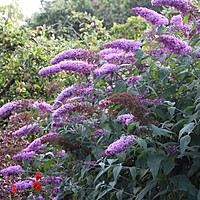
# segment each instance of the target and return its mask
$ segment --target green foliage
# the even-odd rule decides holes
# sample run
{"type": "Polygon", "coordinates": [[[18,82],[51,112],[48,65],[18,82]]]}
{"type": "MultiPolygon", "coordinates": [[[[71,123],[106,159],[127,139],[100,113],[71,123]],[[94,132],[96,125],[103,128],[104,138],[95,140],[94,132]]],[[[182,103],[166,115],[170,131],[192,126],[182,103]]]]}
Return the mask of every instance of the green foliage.
{"type": "Polygon", "coordinates": [[[110,33],[114,38],[122,38],[133,39],[138,40],[136,39],[140,38],[142,33],[147,30],[148,26],[147,22],[143,19],[140,17],[130,16],[126,21],[126,23],[122,24],[116,24],[115,22],[112,28],[111,26],[110,33]]]}
{"type": "MultiPolygon", "coordinates": [[[[156,56],[150,54],[147,50],[156,50],[163,47],[157,40],[159,36],[166,33],[168,27],[154,27],[146,38],[142,37],[144,43],[141,49],[134,51],[135,63],[118,65],[119,69],[110,74],[106,73],[98,77],[92,70],[88,76],[78,75],[69,70],[65,73],[58,73],[55,77],[51,75],[47,78],[40,78],[32,76],[41,93],[43,81],[59,80],[67,85],[71,85],[80,82],[89,82],[94,88],[93,94],[84,96],[84,102],[67,102],[63,113],[54,104],[51,111],[34,120],[44,127],[39,136],[52,132],[57,132],[59,137],[42,139],[43,149],[37,151],[34,161],[22,161],[21,163],[25,170],[23,178],[31,178],[34,171],[39,170],[44,178],[51,176],[59,176],[64,179],[58,183],[59,189],[55,195],[48,191],[56,186],[41,181],[44,190],[42,194],[47,200],[56,196],[60,199],[88,199],[95,200],[101,199],[110,200],[114,199],[123,200],[144,200],[161,199],[168,200],[187,199],[191,200],[199,198],[200,190],[200,144],[200,60],[196,56],[199,52],[200,40],[193,23],[191,33],[187,37],[179,32],[168,32],[168,34],[187,42],[193,49],[190,54],[182,55],[166,52],[156,56]],[[121,143],[120,147],[116,142],[122,136],[134,136],[135,140],[130,144],[121,143]],[[135,115],[133,119],[125,123],[120,122],[119,116],[127,113],[135,115]],[[66,120],[82,115],[86,118],[77,122],[66,120]],[[116,152],[112,154],[106,154],[106,150],[112,144],[116,152]],[[55,122],[62,122],[62,126],[56,129],[50,126],[55,122]],[[98,129],[104,130],[106,134],[91,134],[98,129]],[[68,152],[62,156],[55,155],[60,149],[68,152]],[[128,79],[133,76],[137,80],[129,85],[128,79]],[[53,114],[59,111],[61,114],[57,120],[53,114]],[[68,108],[71,104],[72,109],[68,108]]],[[[51,58],[60,51],[64,49],[65,40],[58,40],[53,37],[47,37],[44,27],[35,32],[34,36],[29,35],[32,40],[20,40],[27,34],[18,30],[20,34],[9,33],[9,42],[2,37],[1,42],[7,45],[2,56],[4,68],[2,78],[9,78],[7,69],[10,61],[15,71],[22,65],[24,70],[30,71],[30,66],[38,71],[51,58]],[[27,58],[32,64],[21,64],[27,58]],[[19,53],[15,59],[14,53],[17,49],[19,53]],[[63,45],[56,46],[62,41],[63,45]],[[48,46],[45,46],[47,40],[48,46]]],[[[106,62],[105,58],[100,59],[97,55],[100,43],[101,44],[110,37],[105,36],[102,22],[88,15],[83,17],[82,13],[74,13],[77,21],[83,18],[82,24],[83,32],[80,34],[83,40],[67,42],[67,48],[86,47],[90,50],[95,48],[87,58],[88,63],[93,64],[94,69],[101,67],[106,62]],[[94,39],[90,38],[91,34],[94,39]]],[[[20,193],[21,197],[36,198],[39,194],[31,188],[25,193],[20,193]]],[[[53,100],[53,97],[46,95],[46,101],[53,100]]],[[[185,23],[192,23],[186,16],[185,23]]],[[[117,31],[118,24],[112,28],[117,31]]],[[[120,29],[130,25],[124,24],[120,29]]],[[[82,91],[78,96],[84,95],[82,91]]],[[[125,34],[122,30],[119,34],[125,34]]],[[[73,101],[67,97],[67,100],[73,101]]]]}

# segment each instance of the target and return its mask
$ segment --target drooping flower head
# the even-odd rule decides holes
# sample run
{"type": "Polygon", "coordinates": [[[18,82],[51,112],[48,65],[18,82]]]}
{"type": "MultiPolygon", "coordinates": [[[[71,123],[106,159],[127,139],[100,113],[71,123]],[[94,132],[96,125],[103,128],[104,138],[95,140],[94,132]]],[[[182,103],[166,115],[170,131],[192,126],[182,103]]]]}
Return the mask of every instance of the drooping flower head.
{"type": "Polygon", "coordinates": [[[107,49],[102,50],[99,52],[98,53],[99,56],[103,56],[115,53],[117,54],[118,53],[122,53],[125,51],[121,49],[111,48],[109,48],[107,49]]]}
{"type": "Polygon", "coordinates": [[[92,136],[98,135],[103,136],[106,134],[106,131],[102,129],[97,129],[99,130],[96,130],[92,132],[91,133],[92,136]]]}
{"type": "Polygon", "coordinates": [[[121,152],[125,151],[128,147],[130,145],[135,141],[135,137],[132,135],[126,136],[122,135],[119,140],[116,141],[109,145],[105,151],[105,155],[108,156],[114,155],[121,152]]]}
{"type": "Polygon", "coordinates": [[[126,124],[127,126],[129,123],[129,122],[133,121],[135,117],[131,114],[122,114],[124,115],[120,115],[117,117],[117,121],[120,122],[122,122],[126,124]]]}
{"type": "Polygon", "coordinates": [[[17,154],[13,156],[13,160],[17,161],[26,160],[34,160],[35,151],[31,151],[29,152],[22,152],[17,154]]]}
{"type": "Polygon", "coordinates": [[[34,104],[34,106],[44,114],[48,113],[47,112],[52,110],[52,106],[49,104],[43,101],[36,101],[34,104]]]}
{"type": "Polygon", "coordinates": [[[36,132],[40,132],[41,128],[38,124],[34,123],[35,124],[26,125],[24,126],[18,130],[12,133],[13,136],[18,136],[16,137],[20,136],[23,136],[28,134],[32,134],[36,132]]]}
{"type": "Polygon", "coordinates": [[[50,63],[53,65],[65,60],[86,60],[90,52],[86,50],[80,48],[78,49],[72,49],[66,50],[58,54],[52,59],[51,59],[50,63]]]}
{"type": "Polygon", "coordinates": [[[183,25],[183,20],[181,15],[175,15],[177,16],[173,16],[170,21],[170,24],[177,25],[183,25]]]}
{"type": "Polygon", "coordinates": [[[77,83],[73,85],[68,87],[61,92],[57,97],[55,101],[54,106],[56,106],[61,102],[67,98],[71,96],[77,96],[77,95],[81,96],[85,96],[92,93],[94,89],[93,88],[89,82],[84,82],[80,83],[77,83]]]}
{"type": "Polygon", "coordinates": [[[133,13],[138,15],[142,17],[152,24],[152,25],[156,25],[154,26],[158,27],[162,25],[167,25],[169,23],[168,19],[164,16],[152,10],[142,7],[136,7],[132,9],[132,11],[133,13]]]}
{"type": "Polygon", "coordinates": [[[27,189],[32,188],[33,181],[31,180],[22,180],[24,181],[19,181],[15,183],[17,190],[22,191],[27,189]]]}
{"type": "Polygon", "coordinates": [[[1,170],[0,169],[0,174],[6,175],[19,174],[22,172],[22,167],[19,165],[15,165],[17,166],[12,166],[5,168],[1,170]]]}
{"type": "Polygon", "coordinates": [[[60,66],[56,64],[56,65],[49,66],[41,69],[38,73],[40,76],[46,76],[51,74],[55,74],[63,71],[60,67],[60,66]]]}
{"type": "Polygon", "coordinates": [[[189,1],[190,0],[151,0],[151,4],[154,6],[168,6],[176,8],[177,10],[184,14],[188,13],[191,9],[192,10],[193,7],[189,1]]]}
{"type": "Polygon", "coordinates": [[[164,34],[164,35],[159,36],[157,39],[158,42],[162,42],[165,48],[169,49],[171,53],[177,54],[184,55],[188,54],[192,52],[192,47],[189,46],[186,42],[179,39],[173,36],[167,35],[164,34]]]}
{"type": "Polygon", "coordinates": [[[125,51],[135,51],[139,49],[142,45],[143,44],[139,41],[132,40],[122,39],[118,39],[113,41],[112,41],[105,44],[103,46],[107,48],[114,48],[121,49],[125,51]]]}
{"type": "Polygon", "coordinates": [[[113,64],[106,63],[104,64],[99,68],[94,70],[93,73],[95,76],[100,76],[104,74],[110,74],[116,71],[117,71],[118,67],[117,66],[113,64]]]}

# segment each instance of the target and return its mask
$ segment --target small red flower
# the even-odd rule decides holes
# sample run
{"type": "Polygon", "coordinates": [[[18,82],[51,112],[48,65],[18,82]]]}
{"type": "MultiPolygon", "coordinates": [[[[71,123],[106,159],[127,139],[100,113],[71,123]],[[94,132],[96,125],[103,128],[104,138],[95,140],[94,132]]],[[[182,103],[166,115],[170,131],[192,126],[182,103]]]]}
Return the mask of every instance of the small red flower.
{"type": "Polygon", "coordinates": [[[17,193],[17,188],[15,184],[12,184],[12,187],[11,192],[15,194],[17,193]]]}
{"type": "Polygon", "coordinates": [[[41,180],[42,178],[42,176],[37,170],[35,176],[37,181],[41,180]]]}
{"type": "Polygon", "coordinates": [[[35,191],[37,191],[41,192],[41,185],[38,181],[34,181],[33,183],[33,187],[35,191]]]}

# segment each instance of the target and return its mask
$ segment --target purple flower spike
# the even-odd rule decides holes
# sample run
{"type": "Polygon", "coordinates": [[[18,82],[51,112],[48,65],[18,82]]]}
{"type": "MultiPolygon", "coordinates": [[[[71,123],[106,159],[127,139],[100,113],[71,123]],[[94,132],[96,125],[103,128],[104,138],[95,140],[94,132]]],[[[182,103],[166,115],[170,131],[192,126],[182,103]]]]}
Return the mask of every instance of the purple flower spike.
{"type": "Polygon", "coordinates": [[[157,39],[158,42],[162,42],[165,48],[169,49],[171,53],[183,55],[186,55],[192,52],[192,47],[191,47],[185,42],[175,37],[168,35],[164,35],[166,34],[159,36],[157,39]]]}
{"type": "Polygon", "coordinates": [[[162,25],[167,25],[169,22],[167,18],[160,14],[159,14],[156,12],[152,10],[142,7],[136,7],[132,9],[132,11],[133,13],[138,15],[142,17],[152,24],[152,25],[156,25],[154,26],[158,27],[162,25]]]}
{"type": "Polygon", "coordinates": [[[173,16],[170,21],[170,24],[177,25],[178,26],[183,25],[183,20],[181,15],[175,15],[177,16],[173,16]]]}
{"type": "Polygon", "coordinates": [[[43,147],[41,143],[41,139],[39,138],[38,138],[33,141],[33,142],[29,144],[27,148],[23,149],[22,152],[29,152],[34,151],[41,150],[43,147]]]}
{"type": "Polygon", "coordinates": [[[166,149],[166,153],[169,154],[173,154],[177,153],[177,146],[175,145],[171,146],[167,146],[166,149]]]}
{"type": "Polygon", "coordinates": [[[7,175],[20,174],[22,171],[22,167],[19,165],[15,165],[17,166],[12,166],[5,168],[1,170],[0,169],[0,174],[7,175]]]}
{"type": "Polygon", "coordinates": [[[49,104],[43,101],[38,101],[34,103],[34,106],[36,106],[36,108],[42,112],[44,114],[48,113],[47,112],[52,110],[52,106],[49,104]]]}
{"type": "Polygon", "coordinates": [[[38,74],[41,76],[46,76],[51,74],[55,74],[63,71],[62,68],[61,70],[59,65],[51,65],[53,66],[49,66],[44,68],[40,70],[38,74]]]}
{"type": "Polygon", "coordinates": [[[133,121],[135,117],[131,114],[123,114],[125,115],[121,115],[117,117],[117,121],[120,122],[122,122],[126,124],[127,126],[131,120],[132,121],[133,121]]]}
{"type": "Polygon", "coordinates": [[[106,133],[106,131],[102,129],[99,129],[93,132],[91,132],[92,137],[93,136],[97,135],[104,136],[106,133]]]}
{"type": "Polygon", "coordinates": [[[18,136],[16,137],[20,136],[23,136],[28,134],[32,134],[36,132],[40,132],[41,128],[42,127],[38,126],[35,122],[35,124],[26,125],[21,128],[18,130],[12,133],[13,136],[18,136]]]}
{"type": "Polygon", "coordinates": [[[66,89],[63,90],[57,97],[55,101],[54,106],[56,106],[60,104],[60,102],[61,102],[67,98],[74,95],[79,95],[84,96],[92,93],[93,92],[93,88],[90,83],[84,82],[80,83],[78,83],[66,88],[66,89]]]}
{"type": "Polygon", "coordinates": [[[32,188],[33,184],[33,181],[31,180],[22,180],[24,181],[19,181],[15,183],[15,184],[17,188],[17,190],[22,191],[20,190],[25,190],[31,188],[32,188]]]}
{"type": "Polygon", "coordinates": [[[51,59],[50,63],[53,65],[58,63],[64,60],[70,59],[71,60],[86,60],[89,54],[89,51],[79,48],[80,49],[74,49],[66,50],[62,52],[57,55],[52,59],[51,59]]]}
{"type": "Polygon", "coordinates": [[[62,118],[64,116],[68,114],[70,113],[68,112],[71,112],[74,107],[72,104],[68,103],[64,105],[59,108],[53,112],[52,117],[54,119],[62,118]]]}
{"type": "Polygon", "coordinates": [[[93,71],[95,72],[93,72],[95,76],[100,76],[104,74],[110,74],[116,71],[118,70],[116,69],[118,69],[116,65],[112,64],[111,64],[105,63],[107,64],[104,64],[99,68],[95,70],[93,71]]]}
{"type": "Polygon", "coordinates": [[[63,182],[63,178],[54,176],[52,177],[45,178],[45,182],[48,184],[56,185],[60,185],[59,184],[62,180],[63,182]]]}
{"type": "Polygon", "coordinates": [[[130,145],[135,141],[135,137],[132,135],[126,136],[122,135],[119,140],[116,141],[108,146],[108,147],[105,151],[105,155],[108,156],[114,155],[121,152],[125,151],[128,147],[130,145]]]}
{"type": "Polygon", "coordinates": [[[88,62],[78,61],[63,61],[58,64],[60,68],[61,69],[68,72],[76,72],[80,74],[87,75],[89,75],[93,66],[92,65],[87,63],[88,62]]]}
{"type": "Polygon", "coordinates": [[[4,117],[10,113],[15,107],[15,103],[13,102],[9,102],[11,103],[8,103],[4,105],[0,108],[0,117],[4,117]]]}
{"type": "Polygon", "coordinates": [[[109,48],[107,49],[101,50],[98,54],[99,56],[103,56],[111,54],[115,53],[114,54],[122,53],[125,51],[121,49],[109,48]]]}
{"type": "Polygon", "coordinates": [[[38,200],[46,200],[40,195],[35,199],[38,200]]]}
{"type": "Polygon", "coordinates": [[[109,48],[114,48],[121,49],[125,51],[135,51],[139,49],[142,45],[143,44],[139,41],[132,40],[122,39],[117,39],[119,40],[115,40],[107,43],[103,45],[104,47],[109,48]]]}
{"type": "Polygon", "coordinates": [[[176,8],[177,10],[184,14],[188,13],[193,7],[189,1],[190,0],[151,0],[151,4],[154,6],[168,6],[176,8]]]}
{"type": "Polygon", "coordinates": [[[17,161],[26,160],[34,160],[35,151],[31,151],[29,152],[24,152],[17,154],[13,156],[13,160],[17,161]]]}

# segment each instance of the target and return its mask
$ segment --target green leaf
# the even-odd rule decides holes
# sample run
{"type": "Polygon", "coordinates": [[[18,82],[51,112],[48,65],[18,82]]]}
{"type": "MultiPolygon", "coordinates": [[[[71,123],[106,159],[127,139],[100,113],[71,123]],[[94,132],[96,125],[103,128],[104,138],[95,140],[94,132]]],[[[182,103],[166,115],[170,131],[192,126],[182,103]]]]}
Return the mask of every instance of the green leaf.
{"type": "Polygon", "coordinates": [[[147,149],[147,144],[145,140],[146,139],[137,138],[136,141],[140,146],[142,148],[145,150],[147,149]]]}
{"type": "Polygon", "coordinates": [[[168,107],[169,114],[170,112],[170,114],[171,119],[174,115],[176,108],[177,107],[170,107],[169,109],[168,107]]]}
{"type": "Polygon", "coordinates": [[[142,49],[138,49],[136,52],[136,57],[138,60],[138,62],[141,62],[143,55],[143,50],[142,49]]]}
{"type": "Polygon", "coordinates": [[[193,122],[192,122],[188,124],[183,127],[179,132],[179,140],[181,138],[184,133],[186,133],[190,134],[195,127],[195,123],[193,122]]]}
{"type": "Polygon", "coordinates": [[[184,153],[187,148],[187,147],[191,140],[191,137],[188,135],[185,136],[180,139],[180,148],[181,154],[185,154],[184,153]]]}
{"type": "Polygon", "coordinates": [[[142,191],[137,195],[135,200],[144,200],[145,195],[156,185],[156,182],[152,180],[153,181],[150,181],[142,191]]]}
{"type": "Polygon", "coordinates": [[[167,175],[174,169],[175,165],[175,163],[173,159],[172,158],[168,158],[162,162],[164,174],[167,175]]]}
{"type": "Polygon", "coordinates": [[[151,123],[151,127],[153,132],[156,136],[162,136],[171,137],[171,133],[174,133],[165,129],[159,128],[156,126],[152,124],[151,123]]]}
{"type": "Polygon", "coordinates": [[[192,184],[187,176],[183,175],[178,175],[173,177],[172,176],[171,181],[177,189],[181,191],[185,191],[189,193],[191,195],[195,197],[197,193],[197,190],[193,184],[192,186],[192,184]]]}
{"type": "Polygon", "coordinates": [[[108,188],[99,194],[99,195],[96,200],[99,200],[100,199],[110,191],[114,188],[112,186],[108,186],[108,188]]]}
{"type": "Polygon", "coordinates": [[[124,190],[122,189],[123,190],[119,190],[116,194],[117,200],[122,200],[122,198],[124,190]]]}
{"type": "Polygon", "coordinates": [[[162,155],[157,154],[157,155],[156,154],[148,156],[147,161],[147,165],[149,168],[152,174],[154,180],[156,178],[160,167],[161,162],[164,158],[164,156],[162,155]]]}
{"type": "Polygon", "coordinates": [[[165,27],[164,26],[160,26],[159,28],[158,26],[157,33],[158,35],[162,35],[164,33],[165,27]]]}
{"type": "Polygon", "coordinates": [[[113,172],[114,180],[117,181],[117,179],[122,168],[122,167],[123,166],[119,165],[115,167],[114,166],[113,172]]]}
{"type": "Polygon", "coordinates": [[[99,172],[94,181],[94,183],[106,172],[107,172],[110,167],[111,166],[108,167],[103,169],[99,172]]]}
{"type": "Polygon", "coordinates": [[[130,167],[129,170],[131,175],[133,179],[135,179],[137,174],[137,170],[136,167],[130,167]]]}
{"type": "Polygon", "coordinates": [[[198,200],[200,200],[200,190],[198,190],[197,199],[198,200]]]}
{"type": "Polygon", "coordinates": [[[110,165],[111,165],[119,159],[107,159],[107,161],[109,164],[110,165]]]}
{"type": "Polygon", "coordinates": [[[114,87],[113,93],[118,93],[122,92],[126,90],[126,85],[124,81],[118,81],[115,88],[114,87]]]}

